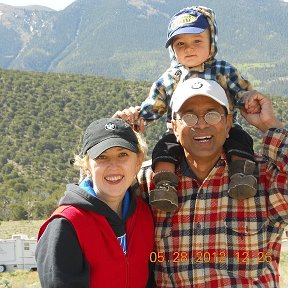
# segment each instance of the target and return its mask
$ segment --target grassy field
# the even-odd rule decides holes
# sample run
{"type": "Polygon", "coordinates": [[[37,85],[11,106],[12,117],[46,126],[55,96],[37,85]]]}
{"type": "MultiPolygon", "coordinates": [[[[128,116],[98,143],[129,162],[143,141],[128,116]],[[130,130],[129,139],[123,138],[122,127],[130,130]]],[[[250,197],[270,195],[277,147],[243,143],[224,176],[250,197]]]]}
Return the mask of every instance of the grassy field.
{"type": "MultiPolygon", "coordinates": [[[[41,288],[37,272],[19,271],[9,273],[4,273],[0,274],[0,288],[41,288]]],[[[43,221],[41,220],[39,221],[18,221],[0,222],[0,239],[6,239],[11,238],[11,234],[25,234],[30,237],[37,237],[37,233],[40,226],[43,221]]],[[[288,252],[281,252],[280,271],[280,288],[288,288],[288,252]]]]}
{"type": "MultiPolygon", "coordinates": [[[[41,288],[37,272],[21,271],[16,271],[11,273],[4,273],[0,274],[0,288],[41,288]]],[[[7,239],[11,238],[12,234],[26,234],[30,238],[37,238],[37,233],[40,226],[43,222],[43,219],[38,221],[18,221],[0,222],[0,239],[7,239]]]]}
{"type": "Polygon", "coordinates": [[[30,238],[34,237],[37,238],[37,236],[38,230],[40,226],[44,221],[42,220],[33,221],[35,220],[31,221],[10,221],[0,222],[0,239],[7,239],[11,238],[12,234],[26,234],[30,238]]]}
{"type": "Polygon", "coordinates": [[[0,288],[41,288],[37,272],[21,271],[14,271],[16,272],[7,273],[7,272],[0,274],[0,288]]]}

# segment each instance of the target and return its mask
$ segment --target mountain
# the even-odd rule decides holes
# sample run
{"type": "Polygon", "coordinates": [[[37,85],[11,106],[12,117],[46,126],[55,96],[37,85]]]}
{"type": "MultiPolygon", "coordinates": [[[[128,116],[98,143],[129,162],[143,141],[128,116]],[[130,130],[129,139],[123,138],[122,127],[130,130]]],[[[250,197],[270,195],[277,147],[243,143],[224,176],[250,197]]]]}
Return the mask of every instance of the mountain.
{"type": "Polygon", "coordinates": [[[95,75],[122,79],[155,80],[164,72],[169,64],[168,53],[164,47],[168,22],[172,15],[185,6],[200,5],[211,7],[215,11],[219,30],[219,57],[237,66],[242,73],[253,83],[256,88],[265,93],[284,96],[288,96],[288,73],[287,62],[288,30],[285,24],[288,11],[288,3],[278,0],[269,0],[261,1],[261,6],[258,0],[247,0],[231,1],[219,0],[215,1],[203,0],[188,1],[156,0],[77,0],[64,10],[58,11],[37,7],[16,7],[0,4],[0,35],[2,40],[0,44],[0,67],[4,68],[48,72],[58,72],[95,75]]]}

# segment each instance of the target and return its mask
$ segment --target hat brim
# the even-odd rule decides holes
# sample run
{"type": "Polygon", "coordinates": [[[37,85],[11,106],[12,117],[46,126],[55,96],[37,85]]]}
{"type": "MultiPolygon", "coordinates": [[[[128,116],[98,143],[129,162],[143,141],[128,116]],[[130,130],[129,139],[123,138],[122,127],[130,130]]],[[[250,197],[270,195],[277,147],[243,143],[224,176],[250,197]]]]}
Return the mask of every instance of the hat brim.
{"type": "Polygon", "coordinates": [[[203,93],[199,92],[201,93],[190,94],[192,95],[185,95],[187,96],[183,97],[183,101],[180,102],[174,107],[173,112],[179,112],[179,111],[185,103],[188,100],[196,96],[203,96],[208,97],[214,100],[214,101],[219,103],[220,105],[225,107],[229,111],[228,103],[226,103],[222,101],[213,95],[209,93],[203,93]]]}
{"type": "Polygon", "coordinates": [[[136,153],[139,152],[138,145],[137,143],[129,142],[121,138],[110,138],[105,140],[95,145],[87,150],[87,154],[89,155],[89,158],[94,159],[98,157],[100,155],[105,151],[111,148],[116,147],[120,147],[125,148],[131,151],[136,153]]]}
{"type": "Polygon", "coordinates": [[[172,41],[173,37],[174,37],[181,34],[199,34],[203,32],[208,28],[206,27],[205,29],[196,27],[183,27],[181,28],[180,28],[170,35],[170,36],[165,45],[165,48],[168,48],[172,41]]]}
{"type": "Polygon", "coordinates": [[[190,78],[183,82],[178,85],[174,91],[173,96],[171,100],[172,114],[179,112],[182,107],[188,99],[197,96],[205,96],[210,98],[217,102],[222,106],[226,107],[226,108],[229,113],[229,102],[225,91],[216,81],[212,80],[207,80],[200,78],[190,78]]]}

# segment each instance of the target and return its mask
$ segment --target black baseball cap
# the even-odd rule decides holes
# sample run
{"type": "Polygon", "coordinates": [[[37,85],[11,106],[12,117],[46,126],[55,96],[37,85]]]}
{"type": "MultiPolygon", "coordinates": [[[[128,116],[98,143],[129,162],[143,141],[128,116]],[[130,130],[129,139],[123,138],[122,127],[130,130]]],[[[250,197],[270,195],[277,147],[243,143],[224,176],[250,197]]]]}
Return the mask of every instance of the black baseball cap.
{"type": "Polygon", "coordinates": [[[87,153],[91,159],[94,159],[108,149],[114,147],[122,147],[136,153],[139,152],[138,141],[137,137],[134,132],[130,125],[121,119],[115,118],[102,118],[91,123],[87,128],[84,134],[83,138],[82,157],[87,153]]]}

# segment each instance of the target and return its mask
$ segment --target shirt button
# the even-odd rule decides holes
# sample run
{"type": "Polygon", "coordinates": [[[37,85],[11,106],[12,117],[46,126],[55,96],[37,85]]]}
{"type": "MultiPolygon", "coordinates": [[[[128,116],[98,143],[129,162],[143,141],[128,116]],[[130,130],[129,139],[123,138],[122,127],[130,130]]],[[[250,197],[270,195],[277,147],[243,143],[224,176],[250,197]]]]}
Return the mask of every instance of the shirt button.
{"type": "Polygon", "coordinates": [[[204,191],[203,189],[200,189],[198,196],[199,199],[201,200],[205,200],[205,196],[204,191]]]}

